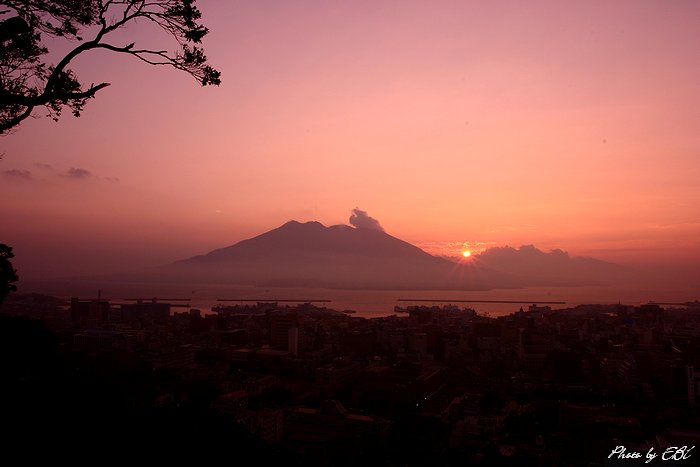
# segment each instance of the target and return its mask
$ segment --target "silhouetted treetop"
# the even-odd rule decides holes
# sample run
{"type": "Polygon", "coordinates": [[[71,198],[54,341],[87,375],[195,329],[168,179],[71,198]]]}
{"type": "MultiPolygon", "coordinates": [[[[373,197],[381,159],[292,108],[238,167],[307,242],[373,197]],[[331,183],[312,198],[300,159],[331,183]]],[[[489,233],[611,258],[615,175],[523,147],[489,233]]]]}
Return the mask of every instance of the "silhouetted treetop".
{"type": "Polygon", "coordinates": [[[203,86],[220,84],[220,72],[208,65],[204,51],[199,45],[209,30],[199,22],[201,14],[192,0],[3,0],[0,3],[0,134],[5,133],[29,117],[36,108],[44,107],[52,119],[57,120],[65,105],[78,117],[88,100],[100,90],[110,85],[106,82],[85,86],[69,67],[74,58],[92,49],[102,49],[133,56],[148,64],[168,66],[189,73],[203,86]],[[110,33],[126,25],[136,23],[154,25],[170,34],[178,44],[178,51],[173,53],[169,51],[110,41],[110,33]],[[42,41],[42,34],[79,43],[55,64],[49,64],[43,58],[49,51],[42,41]]]}
{"type": "Polygon", "coordinates": [[[19,280],[15,269],[10,261],[14,256],[12,249],[10,246],[0,243],[0,305],[10,292],[16,291],[16,286],[13,284],[19,280]]]}

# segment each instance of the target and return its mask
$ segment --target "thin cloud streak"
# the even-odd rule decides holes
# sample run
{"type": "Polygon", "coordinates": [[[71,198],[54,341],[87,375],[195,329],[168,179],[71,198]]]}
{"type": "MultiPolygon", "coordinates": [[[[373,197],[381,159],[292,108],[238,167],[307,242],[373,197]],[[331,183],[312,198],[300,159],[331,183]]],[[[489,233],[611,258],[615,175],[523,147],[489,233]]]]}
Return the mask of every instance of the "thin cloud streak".
{"type": "Polygon", "coordinates": [[[70,179],[79,180],[85,180],[93,177],[93,173],[88,170],[83,168],[79,168],[71,167],[63,176],[70,179]]]}
{"type": "Polygon", "coordinates": [[[27,170],[13,169],[6,170],[2,172],[4,176],[8,177],[30,181],[33,180],[33,176],[31,172],[27,170]]]}

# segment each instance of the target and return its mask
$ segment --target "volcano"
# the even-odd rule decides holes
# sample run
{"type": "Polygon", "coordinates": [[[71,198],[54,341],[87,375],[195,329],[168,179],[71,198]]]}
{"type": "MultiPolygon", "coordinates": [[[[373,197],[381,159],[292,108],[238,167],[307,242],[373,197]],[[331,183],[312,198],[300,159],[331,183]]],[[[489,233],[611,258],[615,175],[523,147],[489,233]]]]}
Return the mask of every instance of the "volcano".
{"type": "Polygon", "coordinates": [[[183,281],[263,286],[343,288],[350,289],[392,289],[477,290],[515,286],[519,281],[515,277],[466,261],[458,263],[433,256],[413,245],[390,235],[379,229],[357,228],[346,225],[325,226],[318,222],[304,222],[290,221],[275,229],[227,247],[150,270],[149,275],[151,280],[179,282],[183,281]]]}

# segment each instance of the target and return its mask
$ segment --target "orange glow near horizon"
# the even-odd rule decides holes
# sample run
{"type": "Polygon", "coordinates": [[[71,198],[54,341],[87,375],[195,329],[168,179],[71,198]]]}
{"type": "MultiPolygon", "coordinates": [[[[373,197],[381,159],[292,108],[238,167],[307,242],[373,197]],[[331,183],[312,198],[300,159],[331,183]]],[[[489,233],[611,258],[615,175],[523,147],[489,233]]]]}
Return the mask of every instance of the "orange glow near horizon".
{"type": "Polygon", "coordinates": [[[465,258],[469,258],[471,256],[471,252],[469,251],[464,251],[463,250],[462,255],[465,258]]]}
{"type": "MultiPolygon", "coordinates": [[[[697,135],[700,105],[699,2],[578,2],[572,5],[549,1],[517,2],[448,1],[264,2],[197,2],[210,33],[203,44],[211,64],[223,72],[221,88],[201,88],[186,75],[102,51],[87,54],[75,62],[74,70],[84,83],[112,82],[87,104],[79,119],[65,112],[58,124],[47,118],[30,119],[0,142],[0,222],[2,242],[14,245],[21,271],[65,273],[65,268],[107,270],[164,263],[223,247],[274,228],[291,219],[345,225],[354,206],[366,210],[391,234],[436,254],[457,258],[469,251],[474,259],[490,246],[533,244],[544,251],[556,249],[622,263],[655,264],[697,264],[700,260],[700,140],[697,135]],[[467,245],[454,239],[480,239],[467,245]]],[[[117,43],[174,45],[140,25],[121,32],[117,43]]]]}

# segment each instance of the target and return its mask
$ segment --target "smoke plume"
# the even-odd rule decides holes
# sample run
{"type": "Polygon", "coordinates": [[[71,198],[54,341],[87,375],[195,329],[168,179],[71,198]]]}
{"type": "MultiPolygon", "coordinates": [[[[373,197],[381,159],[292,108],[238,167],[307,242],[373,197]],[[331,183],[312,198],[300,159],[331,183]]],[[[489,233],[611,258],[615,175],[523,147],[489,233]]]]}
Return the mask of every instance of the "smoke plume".
{"type": "Polygon", "coordinates": [[[366,211],[361,210],[358,208],[352,209],[352,213],[349,219],[349,223],[356,228],[361,229],[367,229],[378,230],[383,232],[384,230],[381,226],[378,220],[368,215],[366,211]]]}

